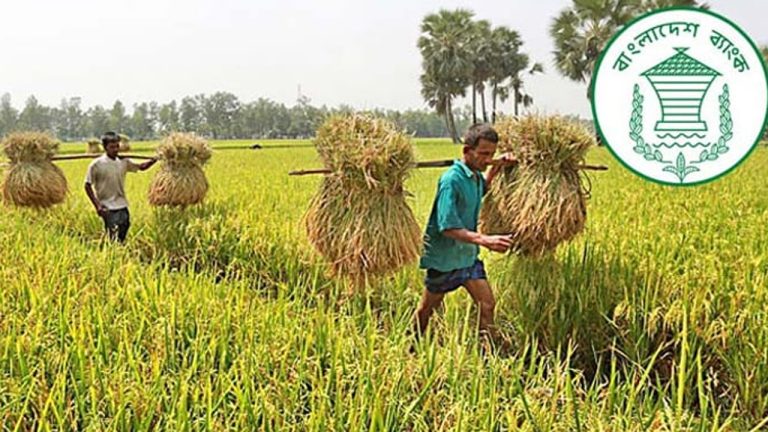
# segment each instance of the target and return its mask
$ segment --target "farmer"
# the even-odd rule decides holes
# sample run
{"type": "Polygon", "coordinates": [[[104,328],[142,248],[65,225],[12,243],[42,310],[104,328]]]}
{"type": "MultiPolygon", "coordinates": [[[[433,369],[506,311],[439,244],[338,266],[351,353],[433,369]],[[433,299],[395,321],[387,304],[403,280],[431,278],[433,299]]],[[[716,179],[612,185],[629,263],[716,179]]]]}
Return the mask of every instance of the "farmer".
{"type": "Polygon", "coordinates": [[[108,237],[112,240],[117,239],[120,243],[124,243],[130,224],[130,218],[128,210],[128,203],[125,196],[124,187],[125,176],[128,171],[133,172],[146,170],[156,163],[156,159],[151,159],[141,164],[136,164],[128,159],[122,159],[118,157],[120,138],[115,132],[106,132],[101,139],[105,154],[90,163],[85,179],[85,191],[100,217],[104,220],[105,227],[108,237]]]}
{"type": "Polygon", "coordinates": [[[477,232],[478,219],[482,198],[502,167],[516,165],[516,160],[507,154],[502,155],[484,177],[483,173],[491,163],[497,148],[498,136],[496,131],[486,124],[476,124],[469,128],[464,140],[462,159],[456,161],[439,179],[436,195],[424,238],[425,246],[420,266],[426,270],[425,287],[420,305],[415,313],[415,329],[417,337],[426,331],[429,320],[435,309],[440,307],[445,295],[463,286],[473,299],[479,310],[479,329],[481,336],[496,341],[494,322],[495,299],[487,280],[483,262],[478,259],[480,245],[495,252],[506,252],[511,246],[510,237],[502,235],[484,235],[477,232]]]}

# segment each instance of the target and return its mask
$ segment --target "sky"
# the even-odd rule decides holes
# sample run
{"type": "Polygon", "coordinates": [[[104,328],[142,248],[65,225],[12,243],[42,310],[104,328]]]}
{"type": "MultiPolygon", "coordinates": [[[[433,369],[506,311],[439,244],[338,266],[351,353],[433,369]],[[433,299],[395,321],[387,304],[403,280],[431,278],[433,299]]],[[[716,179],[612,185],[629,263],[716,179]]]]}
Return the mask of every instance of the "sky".
{"type": "MultiPolygon", "coordinates": [[[[416,46],[421,18],[440,9],[466,8],[495,25],[504,25],[519,32],[529,57],[545,66],[545,74],[530,77],[525,84],[538,112],[591,116],[584,85],[562,78],[553,66],[553,43],[547,32],[552,17],[570,4],[570,0],[449,0],[119,0],[0,0],[0,93],[11,93],[15,107],[21,108],[30,94],[46,105],[58,105],[62,98],[81,97],[84,108],[99,104],[109,107],[117,98],[130,107],[134,103],[153,100],[163,103],[189,95],[227,91],[248,102],[263,97],[293,106],[300,91],[315,105],[349,105],[361,109],[384,108],[394,109],[427,108],[420,94],[421,57],[416,46]]],[[[744,29],[757,44],[768,44],[768,0],[709,0],[712,10],[726,16],[744,29]]],[[[500,108],[511,111],[509,101],[500,108]]]]}

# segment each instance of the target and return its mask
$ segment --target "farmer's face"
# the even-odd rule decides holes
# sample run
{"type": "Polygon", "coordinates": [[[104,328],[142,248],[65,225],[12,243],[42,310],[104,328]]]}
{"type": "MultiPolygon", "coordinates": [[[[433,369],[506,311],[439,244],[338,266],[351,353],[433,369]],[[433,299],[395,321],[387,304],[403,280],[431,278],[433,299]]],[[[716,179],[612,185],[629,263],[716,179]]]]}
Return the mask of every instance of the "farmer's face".
{"type": "Polygon", "coordinates": [[[106,144],[105,150],[108,156],[112,158],[116,157],[118,154],[119,146],[119,142],[110,142],[106,144]]]}
{"type": "Polygon", "coordinates": [[[465,161],[470,168],[481,171],[485,171],[493,159],[497,148],[497,144],[482,138],[481,138],[477,146],[473,149],[465,145],[464,155],[465,153],[465,161]]]}

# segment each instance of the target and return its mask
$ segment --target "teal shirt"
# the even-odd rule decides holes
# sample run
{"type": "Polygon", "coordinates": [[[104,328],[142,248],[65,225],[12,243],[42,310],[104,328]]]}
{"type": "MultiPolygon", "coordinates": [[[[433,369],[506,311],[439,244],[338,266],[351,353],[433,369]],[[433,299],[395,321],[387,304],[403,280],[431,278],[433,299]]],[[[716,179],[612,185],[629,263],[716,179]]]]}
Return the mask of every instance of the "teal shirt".
{"type": "Polygon", "coordinates": [[[444,272],[472,266],[476,260],[480,249],[477,245],[452,239],[443,235],[443,231],[450,229],[459,229],[463,228],[472,231],[477,231],[478,220],[482,198],[485,192],[485,179],[481,172],[477,171],[473,172],[462,160],[456,160],[452,166],[441,176],[424,238],[425,248],[420,263],[421,268],[429,268],[444,272]]]}

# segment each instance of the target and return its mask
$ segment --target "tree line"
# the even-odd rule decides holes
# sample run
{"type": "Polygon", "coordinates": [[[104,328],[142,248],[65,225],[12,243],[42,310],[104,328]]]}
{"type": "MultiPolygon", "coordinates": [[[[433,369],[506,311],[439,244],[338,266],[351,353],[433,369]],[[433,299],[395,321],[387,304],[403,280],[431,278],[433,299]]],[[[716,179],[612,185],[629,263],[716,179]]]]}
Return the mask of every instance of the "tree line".
{"type": "MultiPolygon", "coordinates": [[[[110,129],[124,134],[135,140],[157,139],[173,131],[194,132],[212,139],[295,139],[312,137],[322,121],[330,115],[355,112],[354,107],[343,105],[338,107],[314,106],[307,97],[302,96],[290,107],[266,98],[260,98],[251,102],[242,102],[236,95],[226,92],[219,92],[209,95],[201,94],[182,98],[179,102],[175,100],[162,104],[154,101],[135,103],[130,108],[118,99],[109,108],[99,105],[84,107],[80,97],[64,98],[59,105],[51,107],[42,104],[33,96],[29,96],[21,108],[15,107],[10,94],[6,93],[0,97],[0,137],[14,131],[36,131],[47,132],[64,141],[80,141],[99,136],[110,129]]],[[[448,137],[448,131],[440,116],[428,110],[394,110],[376,109],[367,112],[391,120],[400,128],[418,137],[448,137]]],[[[469,124],[468,109],[456,109],[455,115],[462,128],[469,124]]]]}

